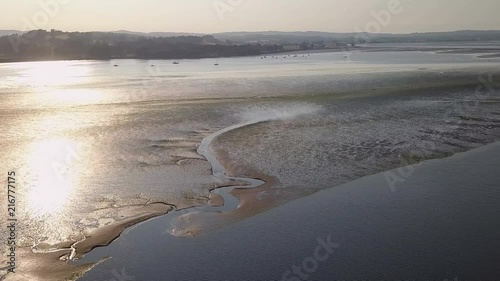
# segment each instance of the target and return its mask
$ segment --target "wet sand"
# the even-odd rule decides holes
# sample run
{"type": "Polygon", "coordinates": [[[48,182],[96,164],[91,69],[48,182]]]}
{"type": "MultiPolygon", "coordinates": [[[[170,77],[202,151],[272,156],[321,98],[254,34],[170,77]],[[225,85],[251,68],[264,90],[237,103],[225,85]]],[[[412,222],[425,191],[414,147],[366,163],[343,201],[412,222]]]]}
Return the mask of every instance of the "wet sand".
{"type": "Polygon", "coordinates": [[[17,280],[21,281],[28,280],[42,281],[53,280],[74,280],[88,270],[98,263],[87,263],[80,265],[68,265],[68,259],[77,259],[96,248],[107,246],[120,236],[124,230],[147,220],[167,213],[172,210],[173,206],[163,203],[150,203],[137,210],[134,216],[108,225],[88,233],[83,233],[82,239],[78,241],[69,241],[61,243],[56,246],[46,245],[47,249],[43,249],[43,245],[39,245],[35,248],[24,247],[18,249],[18,267],[15,274],[6,274],[6,280],[17,280]]]}
{"type": "MultiPolygon", "coordinates": [[[[287,202],[313,193],[318,190],[294,189],[290,188],[284,189],[272,188],[279,184],[279,179],[258,171],[259,167],[250,168],[235,160],[231,160],[224,150],[217,150],[215,154],[230,176],[241,176],[263,180],[266,184],[254,189],[234,189],[231,194],[240,200],[238,209],[230,213],[216,214],[198,214],[190,216],[192,228],[188,232],[197,236],[206,234],[209,230],[214,231],[233,223],[281,205],[287,202]]],[[[133,225],[147,220],[155,216],[160,216],[166,213],[166,209],[158,212],[151,210],[137,218],[133,218],[108,226],[93,233],[85,233],[86,241],[75,243],[80,240],[64,243],[62,252],[57,255],[33,255],[26,253],[26,261],[31,260],[35,261],[30,264],[36,266],[32,269],[20,269],[24,272],[33,272],[33,278],[44,278],[40,276],[47,276],[48,280],[55,279],[50,275],[42,274],[43,270],[48,269],[54,274],[62,274],[67,271],[61,267],[61,272],[57,273],[52,267],[45,267],[43,262],[35,260],[35,256],[44,261],[46,257],[59,264],[64,265],[56,261],[62,256],[67,256],[69,246],[74,244],[78,250],[79,256],[98,246],[108,245],[126,229],[133,225]]],[[[356,96],[399,95],[412,91],[416,92],[425,90],[448,89],[454,88],[461,89],[464,85],[477,86],[477,77],[468,76],[464,79],[446,79],[442,82],[436,73],[436,81],[432,83],[416,85],[407,85],[408,90],[400,87],[376,86],[370,91],[361,90],[345,91],[335,91],[335,93],[315,93],[306,99],[310,100],[321,99],[327,96],[336,96],[340,99],[356,96]]],[[[267,97],[267,101],[294,99],[300,101],[305,97],[297,97],[290,96],[267,97]]],[[[181,165],[186,161],[202,162],[194,151],[187,155],[190,160],[179,160],[178,164],[181,165]]],[[[211,193],[211,206],[222,206],[221,196],[211,193]]],[[[211,101],[212,103],[227,102],[234,102],[234,100],[222,99],[211,101]]],[[[154,149],[164,144],[159,145],[154,143],[154,149]]],[[[203,199],[195,203],[203,204],[203,199]]],[[[192,103],[198,103],[201,101],[188,101],[192,103]]],[[[108,248],[103,248],[102,254],[108,248]]],[[[148,235],[144,233],[143,238],[148,235]]]]}
{"type": "Polygon", "coordinates": [[[264,180],[265,184],[259,187],[251,189],[233,189],[231,193],[234,196],[239,199],[239,205],[237,209],[230,213],[225,213],[225,217],[241,220],[263,212],[281,205],[285,203],[315,193],[311,190],[288,188],[287,189],[279,188],[275,188],[279,183],[279,179],[262,173],[252,168],[243,166],[236,161],[230,159],[226,151],[219,150],[216,153],[218,159],[224,166],[229,175],[234,176],[242,176],[264,180]]]}
{"type": "MultiPolygon", "coordinates": [[[[240,188],[232,189],[231,194],[239,200],[237,208],[230,212],[217,213],[213,212],[197,212],[184,215],[181,223],[183,230],[178,236],[197,236],[224,228],[233,223],[246,219],[294,200],[312,194],[318,190],[313,190],[288,188],[284,189],[274,187],[280,184],[277,178],[264,174],[253,168],[245,166],[229,157],[226,151],[220,149],[212,152],[230,177],[244,177],[262,180],[266,184],[252,189],[240,188]]],[[[63,263],[58,264],[61,257],[67,258],[70,254],[74,258],[78,258],[98,247],[108,245],[121,235],[123,231],[134,225],[165,214],[172,209],[170,204],[158,203],[146,207],[152,210],[147,210],[134,217],[99,229],[91,233],[86,233],[84,239],[67,243],[72,249],[63,249],[56,255],[38,255],[27,252],[23,254],[28,263],[20,269],[24,272],[43,272],[45,263],[54,262],[60,266],[58,270],[50,268],[51,272],[68,276],[92,266],[96,260],[87,264],[82,264],[83,268],[66,268],[63,263]],[[68,275],[69,271],[73,273],[68,275]]],[[[208,204],[214,207],[223,207],[223,198],[215,193],[211,193],[208,204]]],[[[384,95],[390,95],[391,91],[386,90],[384,95]]],[[[241,183],[234,182],[233,186],[241,185],[241,183]]],[[[51,280],[50,274],[48,278],[39,280],[51,280]]],[[[32,275],[38,278],[44,278],[37,275],[32,275]]],[[[223,185],[218,187],[227,187],[229,185],[223,185]]],[[[21,279],[6,279],[10,280],[23,280],[21,279]]]]}
{"type": "MultiPolygon", "coordinates": [[[[140,280],[156,280],[161,276],[174,280],[294,280],[301,276],[309,280],[430,280],[498,280],[500,273],[497,262],[500,256],[500,222],[498,217],[500,194],[498,187],[500,158],[494,156],[500,154],[500,142],[445,159],[432,160],[415,167],[415,171],[392,190],[388,184],[384,173],[363,178],[287,204],[241,222],[194,238],[174,239],[161,233],[162,219],[150,221],[124,234],[110,250],[113,258],[99,265],[79,280],[99,280],[108,278],[113,269],[124,269],[128,275],[140,280]],[[315,257],[316,250],[326,244],[332,246],[321,253],[321,260],[315,257]]],[[[399,175],[408,168],[389,171],[399,175]]]]}
{"type": "Polygon", "coordinates": [[[193,237],[217,230],[225,227],[229,225],[256,215],[294,200],[310,195],[316,191],[297,188],[275,188],[280,184],[277,178],[261,173],[253,168],[240,165],[235,161],[230,160],[225,151],[219,150],[215,153],[219,162],[223,165],[228,177],[248,178],[260,180],[264,182],[262,185],[252,188],[240,187],[231,188],[229,194],[223,197],[213,192],[211,194],[214,198],[207,203],[214,208],[207,208],[206,210],[189,212],[176,218],[171,222],[174,230],[172,234],[178,237],[193,237]],[[230,205],[223,208],[224,204],[228,204],[229,196],[233,196],[237,199],[236,206],[231,207],[230,205]]]}
{"type": "MultiPolygon", "coordinates": [[[[183,231],[184,235],[175,235],[179,237],[201,237],[222,231],[230,225],[280,206],[295,199],[301,198],[315,192],[302,189],[278,189],[274,188],[280,183],[278,179],[261,173],[252,168],[241,166],[235,161],[231,161],[226,152],[218,149],[215,153],[217,159],[224,168],[228,177],[244,177],[262,180],[264,184],[254,188],[238,188],[232,189],[231,194],[239,200],[237,209],[227,212],[193,212],[183,216],[186,227],[183,231]]],[[[68,266],[64,261],[70,256],[74,258],[81,258],[85,254],[97,247],[107,246],[120,236],[128,228],[148,220],[165,214],[175,207],[164,203],[151,203],[144,207],[142,215],[103,227],[92,233],[86,233],[85,238],[77,242],[70,242],[60,245],[61,250],[43,254],[35,254],[25,248],[21,253],[21,257],[30,261],[19,268],[24,274],[12,276],[9,280],[23,280],[29,276],[31,280],[58,280],[64,276],[68,278],[76,278],[94,266],[98,265],[98,261],[92,262],[84,262],[79,265],[73,263],[68,266]]],[[[224,206],[224,199],[213,192],[209,205],[216,207],[224,206]]],[[[110,249],[111,257],[120,253],[121,249],[110,249]]],[[[151,239],[159,239],[152,235],[151,239]]],[[[103,258],[100,262],[107,263],[103,258]]],[[[310,201],[311,205],[317,204],[310,201]]],[[[472,155],[473,151],[468,153],[472,155]]],[[[299,201],[310,200],[304,199],[299,201]]]]}

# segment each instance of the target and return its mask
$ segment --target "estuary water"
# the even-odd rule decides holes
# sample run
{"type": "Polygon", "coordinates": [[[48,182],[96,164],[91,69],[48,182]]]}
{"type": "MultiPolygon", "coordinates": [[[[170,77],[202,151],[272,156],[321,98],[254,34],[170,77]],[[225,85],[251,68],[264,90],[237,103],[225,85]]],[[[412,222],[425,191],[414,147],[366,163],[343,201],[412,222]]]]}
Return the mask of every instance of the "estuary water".
{"type": "Polygon", "coordinates": [[[206,205],[214,188],[237,184],[238,178],[269,178],[274,183],[272,187],[254,194],[241,195],[252,207],[227,221],[242,220],[287,202],[368,175],[428,159],[445,157],[493,142],[500,138],[500,99],[498,95],[500,59],[482,59],[470,54],[439,54],[432,52],[356,52],[346,53],[282,54],[259,57],[230,58],[170,61],[131,60],[34,62],[0,64],[0,149],[1,173],[16,171],[20,187],[17,193],[20,225],[19,243],[38,252],[48,252],[58,247],[61,242],[82,240],[91,231],[144,213],[152,202],[171,204],[177,209],[206,205]],[[214,177],[211,165],[199,150],[202,140],[217,132],[232,127],[236,128],[212,139],[206,149],[218,156],[232,178],[214,177]]]}

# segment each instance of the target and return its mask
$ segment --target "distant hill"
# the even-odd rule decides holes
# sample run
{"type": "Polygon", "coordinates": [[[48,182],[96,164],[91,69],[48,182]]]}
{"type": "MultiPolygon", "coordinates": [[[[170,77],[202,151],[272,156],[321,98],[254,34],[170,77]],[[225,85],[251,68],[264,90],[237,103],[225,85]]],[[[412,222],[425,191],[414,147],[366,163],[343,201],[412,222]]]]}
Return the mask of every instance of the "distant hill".
{"type": "Polygon", "coordinates": [[[500,31],[495,30],[489,31],[483,31],[468,30],[464,31],[440,32],[401,34],[377,33],[379,34],[367,33],[335,33],[310,31],[306,32],[281,32],[277,31],[255,32],[233,32],[213,34],[214,37],[220,40],[229,40],[236,43],[254,42],[284,44],[295,44],[306,41],[315,42],[335,42],[370,43],[396,43],[419,42],[433,42],[456,41],[500,41],[500,31]]]}
{"type": "MultiPolygon", "coordinates": [[[[215,38],[222,41],[230,41],[236,43],[253,43],[276,44],[298,44],[307,41],[315,41],[324,40],[327,38],[332,38],[329,41],[344,39],[348,39],[354,36],[354,33],[334,33],[310,31],[306,32],[289,32],[268,31],[264,32],[231,32],[210,34],[215,38]]],[[[112,32],[115,33],[127,34],[145,37],[162,37],[185,36],[205,36],[208,34],[192,33],[182,33],[160,32],[145,33],[139,32],[134,32],[123,30],[112,32]]]]}
{"type": "Polygon", "coordinates": [[[352,33],[338,33],[316,32],[311,31],[307,32],[289,32],[267,31],[265,32],[234,32],[213,34],[214,37],[224,41],[228,40],[235,43],[247,43],[251,42],[255,43],[278,44],[299,44],[305,41],[314,42],[321,42],[352,41],[356,34],[352,33]]]}
{"type": "Polygon", "coordinates": [[[24,32],[17,30],[0,30],[0,37],[5,36],[16,34],[21,34],[24,32]]]}
{"type": "MultiPolygon", "coordinates": [[[[367,40],[372,43],[394,43],[417,42],[433,42],[456,41],[500,41],[500,30],[491,30],[487,31],[469,30],[446,32],[432,32],[420,33],[400,34],[380,33],[376,34],[364,33],[339,33],[312,31],[294,32],[269,31],[255,32],[229,32],[209,34],[195,33],[171,32],[153,32],[147,33],[122,30],[111,32],[91,32],[94,33],[106,33],[123,34],[141,37],[167,37],[196,36],[201,37],[209,35],[223,42],[230,41],[237,44],[246,43],[281,44],[299,44],[305,41],[316,42],[346,42],[351,41],[359,43],[366,43],[367,40]]],[[[0,37],[15,34],[22,34],[22,31],[14,30],[0,30],[0,37]]]]}
{"type": "Polygon", "coordinates": [[[190,36],[203,36],[208,34],[194,33],[190,33],[170,32],[151,32],[147,33],[141,32],[136,32],[124,30],[120,30],[118,31],[114,31],[111,33],[116,33],[127,34],[145,37],[169,37],[190,36]]]}
{"type": "MultiPolygon", "coordinates": [[[[211,34],[215,38],[222,41],[230,41],[237,44],[246,43],[279,44],[299,44],[305,41],[314,42],[339,42],[362,43],[396,43],[419,42],[434,42],[457,41],[496,41],[500,40],[500,31],[496,30],[487,31],[467,30],[462,31],[444,32],[411,33],[409,34],[371,33],[338,33],[313,31],[295,32],[268,31],[258,32],[228,32],[211,34]]],[[[207,34],[183,33],[164,33],[160,32],[150,33],[133,32],[123,30],[114,32],[116,33],[131,34],[146,37],[161,37],[184,36],[202,36],[207,34]]]]}
{"type": "Polygon", "coordinates": [[[254,32],[237,32],[219,33],[210,35],[202,34],[158,32],[148,33],[134,32],[122,30],[114,32],[72,32],[36,30],[24,33],[13,30],[2,30],[0,35],[0,62],[28,60],[87,59],[139,58],[144,59],[173,59],[241,56],[266,54],[294,50],[331,49],[366,43],[388,43],[465,42],[500,41],[500,31],[477,31],[471,30],[448,32],[397,34],[344,33],[336,33],[309,31],[305,32],[282,32],[276,31],[254,32]]]}
{"type": "Polygon", "coordinates": [[[279,45],[243,44],[227,44],[210,35],[198,36],[154,37],[147,37],[133,33],[87,32],[66,32],[55,30],[48,31],[42,30],[33,30],[20,36],[16,34],[0,37],[0,62],[17,61],[49,60],[94,59],[111,59],[126,58],[149,59],[174,59],[195,58],[226,57],[256,55],[267,53],[283,51],[283,47],[279,45]]]}
{"type": "Polygon", "coordinates": [[[490,30],[492,31],[486,31],[464,30],[466,31],[442,32],[413,33],[409,34],[391,34],[375,35],[373,41],[378,43],[423,42],[441,42],[464,41],[500,41],[500,31],[490,30]]]}

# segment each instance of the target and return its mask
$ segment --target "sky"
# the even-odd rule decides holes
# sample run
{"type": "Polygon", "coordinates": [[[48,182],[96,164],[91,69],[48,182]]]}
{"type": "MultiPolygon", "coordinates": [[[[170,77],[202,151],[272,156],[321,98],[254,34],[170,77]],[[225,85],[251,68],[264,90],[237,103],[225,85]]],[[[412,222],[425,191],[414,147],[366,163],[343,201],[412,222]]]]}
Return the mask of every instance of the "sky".
{"type": "Polygon", "coordinates": [[[0,0],[0,30],[57,29],[67,31],[108,31],[125,30],[147,32],[174,32],[211,33],[235,31],[312,31],[345,32],[363,31],[389,33],[401,33],[464,30],[500,30],[500,0],[494,0],[103,0],[0,0]]]}

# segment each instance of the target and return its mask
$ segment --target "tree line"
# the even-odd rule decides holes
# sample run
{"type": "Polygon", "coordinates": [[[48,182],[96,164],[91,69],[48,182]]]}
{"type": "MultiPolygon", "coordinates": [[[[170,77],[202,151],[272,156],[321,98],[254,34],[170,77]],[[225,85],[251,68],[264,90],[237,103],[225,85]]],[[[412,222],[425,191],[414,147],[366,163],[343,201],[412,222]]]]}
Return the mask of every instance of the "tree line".
{"type": "Polygon", "coordinates": [[[54,60],[70,59],[116,59],[125,58],[148,59],[179,59],[225,57],[262,55],[269,53],[282,52],[284,47],[280,45],[246,44],[234,44],[220,41],[210,35],[200,36],[158,37],[147,37],[125,34],[98,32],[64,32],[56,30],[47,31],[43,30],[35,30],[19,35],[13,35],[0,37],[0,61],[54,60]]]}

